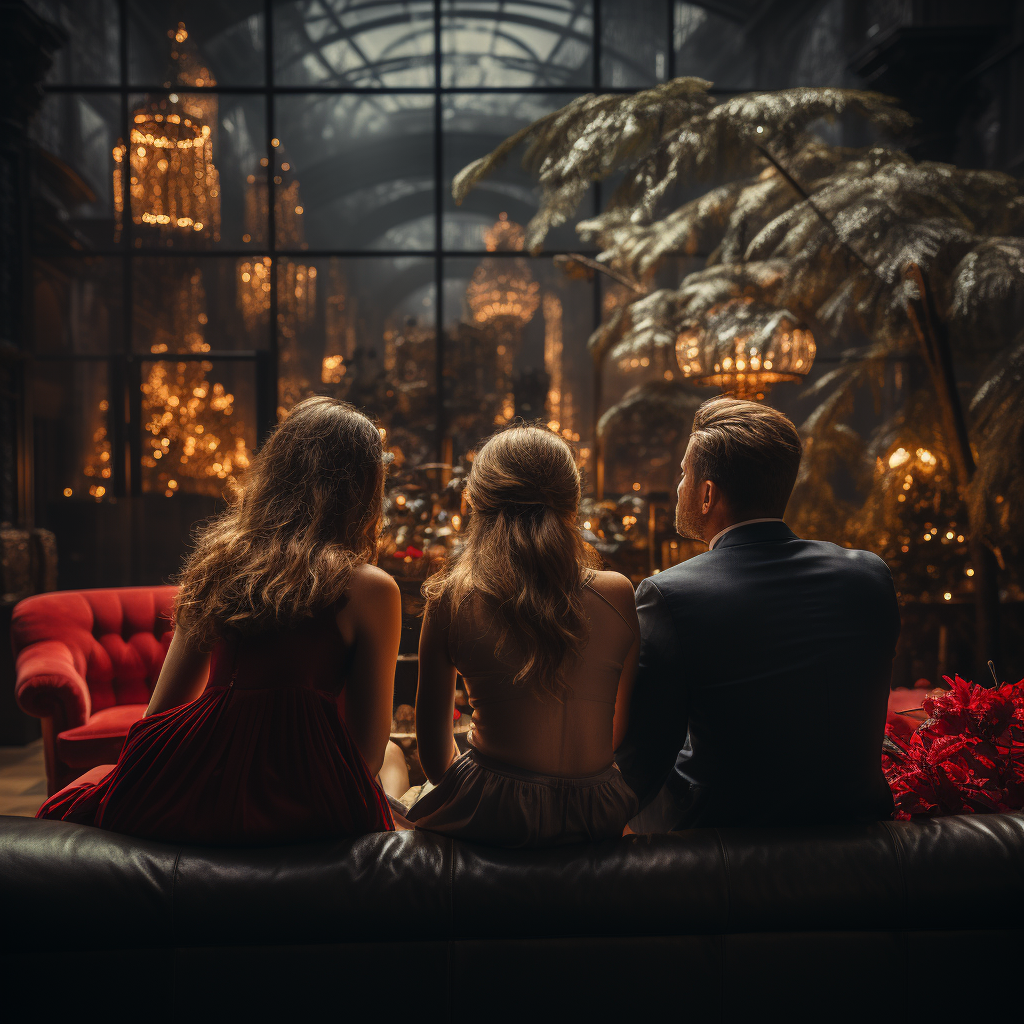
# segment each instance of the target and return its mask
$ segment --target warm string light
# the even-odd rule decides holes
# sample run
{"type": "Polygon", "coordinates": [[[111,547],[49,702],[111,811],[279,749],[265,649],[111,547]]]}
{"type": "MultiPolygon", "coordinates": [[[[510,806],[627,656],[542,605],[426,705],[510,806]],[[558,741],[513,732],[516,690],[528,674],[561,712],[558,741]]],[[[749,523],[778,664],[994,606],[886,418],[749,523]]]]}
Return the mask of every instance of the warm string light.
{"type": "MultiPolygon", "coordinates": [[[[93,452],[83,468],[83,474],[87,477],[105,480],[110,478],[112,474],[111,460],[112,456],[112,449],[107,428],[107,416],[109,405],[108,400],[104,399],[98,403],[96,424],[91,439],[93,452]]],[[[97,486],[93,485],[90,489],[90,493],[95,497],[97,486]]],[[[73,492],[68,487],[64,492],[66,497],[70,497],[73,492]]],[[[102,497],[105,490],[98,495],[102,497]]]]}
{"type": "Polygon", "coordinates": [[[549,380],[546,408],[549,429],[560,433],[569,440],[579,441],[579,434],[573,431],[573,397],[571,391],[565,390],[563,367],[563,308],[561,300],[553,293],[545,293],[542,302],[545,329],[544,352],[544,364],[549,380]]]}
{"type": "Polygon", "coordinates": [[[920,594],[920,600],[953,601],[959,588],[969,592],[975,571],[968,561],[967,533],[957,519],[964,511],[949,477],[948,459],[943,451],[914,445],[905,441],[876,460],[876,486],[882,493],[881,516],[869,529],[863,541],[888,559],[901,592],[920,594]]]}
{"type": "MultiPolygon", "coordinates": [[[[278,320],[280,329],[286,340],[316,317],[316,267],[285,260],[278,268],[278,320]]],[[[251,331],[262,327],[270,308],[271,278],[271,257],[238,260],[237,268],[238,279],[237,298],[247,328],[251,331]]],[[[299,198],[299,181],[293,180],[284,186],[278,176],[275,180],[275,233],[279,245],[285,248],[305,248],[302,220],[303,210],[299,198]]],[[[250,174],[247,178],[245,205],[246,238],[259,237],[268,217],[268,186],[266,174],[250,174]]],[[[286,161],[281,168],[291,168],[286,161]]]]}
{"type": "MultiPolygon", "coordinates": [[[[181,488],[181,479],[194,481],[190,490],[219,495],[225,481],[248,466],[251,457],[245,438],[245,425],[235,414],[234,397],[222,384],[208,379],[213,369],[213,362],[161,360],[153,363],[142,388],[143,429],[149,434],[144,444],[142,463],[145,468],[155,471],[166,496],[170,497],[181,488]]],[[[171,316],[172,337],[183,339],[183,350],[193,353],[208,352],[211,346],[204,339],[205,297],[200,271],[196,268],[182,285],[171,316]]],[[[168,351],[166,343],[155,343],[151,348],[155,355],[168,351]]]]}
{"type": "MultiPolygon", "coordinates": [[[[116,233],[119,238],[122,227],[125,202],[123,176],[127,157],[131,216],[134,225],[155,227],[169,245],[182,232],[220,240],[220,177],[213,160],[213,128],[217,119],[217,95],[170,94],[166,97],[148,100],[134,110],[127,146],[122,138],[113,149],[113,183],[116,233]]],[[[217,84],[208,69],[201,64],[192,44],[185,45],[189,35],[181,23],[167,34],[172,40],[171,60],[175,65],[177,86],[202,87],[217,84]]]]}

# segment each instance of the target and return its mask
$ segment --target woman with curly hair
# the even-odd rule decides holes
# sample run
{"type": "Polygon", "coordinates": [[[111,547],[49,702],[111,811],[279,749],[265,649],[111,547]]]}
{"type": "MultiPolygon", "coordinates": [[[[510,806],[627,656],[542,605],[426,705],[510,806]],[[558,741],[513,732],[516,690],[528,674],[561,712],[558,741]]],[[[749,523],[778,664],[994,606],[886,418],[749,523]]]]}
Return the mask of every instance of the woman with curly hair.
{"type": "Polygon", "coordinates": [[[349,405],[320,396],[298,404],[265,443],[232,495],[228,509],[202,529],[182,572],[175,607],[176,628],[145,717],[130,729],[117,765],[96,769],[49,799],[36,815],[85,823],[128,834],[167,841],[218,844],[278,844],[393,829],[388,802],[375,779],[385,759],[392,714],[393,684],[401,626],[400,594],[393,579],[374,565],[382,514],[385,454],[377,427],[349,405]]]}
{"type": "Polygon", "coordinates": [[[427,604],[420,644],[416,728],[421,764],[435,788],[414,803],[407,817],[419,828],[505,847],[545,846],[620,836],[637,809],[636,799],[613,763],[613,753],[626,730],[629,699],[639,655],[639,630],[631,583],[619,573],[596,571],[576,523],[582,485],[572,450],[559,435],[539,427],[517,426],[493,436],[477,453],[466,486],[471,515],[464,549],[425,586],[427,604]],[[453,739],[453,707],[457,673],[463,675],[473,713],[468,752],[459,758],[453,739]]]}

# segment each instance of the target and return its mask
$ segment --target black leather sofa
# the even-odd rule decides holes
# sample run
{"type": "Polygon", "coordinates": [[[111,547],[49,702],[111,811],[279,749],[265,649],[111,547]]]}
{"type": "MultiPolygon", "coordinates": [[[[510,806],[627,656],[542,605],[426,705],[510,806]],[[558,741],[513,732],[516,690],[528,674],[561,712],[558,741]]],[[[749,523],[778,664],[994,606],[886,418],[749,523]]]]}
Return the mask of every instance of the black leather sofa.
{"type": "Polygon", "coordinates": [[[1,1011],[16,1009],[37,1019],[74,1016],[158,1020],[608,1020],[858,1020],[982,1018],[1019,1019],[1024,957],[1024,814],[962,816],[918,823],[883,823],[864,828],[761,831],[705,830],[536,852],[505,852],[418,833],[386,834],[307,846],[248,850],[184,847],[137,840],[87,827],[12,817],[0,818],[1,1011]]]}

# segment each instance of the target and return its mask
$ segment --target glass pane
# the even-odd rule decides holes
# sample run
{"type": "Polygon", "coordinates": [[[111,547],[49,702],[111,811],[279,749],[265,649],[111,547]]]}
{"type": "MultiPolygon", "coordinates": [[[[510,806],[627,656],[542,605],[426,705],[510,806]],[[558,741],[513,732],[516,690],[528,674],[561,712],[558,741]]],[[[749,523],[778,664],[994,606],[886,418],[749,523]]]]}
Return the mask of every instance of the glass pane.
{"type": "Polygon", "coordinates": [[[133,262],[133,347],[136,352],[155,353],[194,353],[215,350],[248,350],[267,348],[269,332],[270,257],[232,259],[224,258],[137,257],[133,262]]]}
{"type": "Polygon", "coordinates": [[[32,413],[36,459],[35,478],[38,500],[45,506],[54,503],[112,498],[112,458],[107,364],[103,361],[46,361],[35,364],[32,375],[32,413]]]}
{"type": "Polygon", "coordinates": [[[259,85],[265,82],[265,61],[263,3],[259,0],[128,0],[129,82],[134,85],[173,87],[259,85]]]}
{"type": "Polygon", "coordinates": [[[436,398],[435,293],[433,260],[426,258],[397,258],[281,260],[279,276],[279,416],[310,394],[328,394],[350,402],[379,420],[388,431],[388,442],[396,454],[396,468],[432,462],[435,456],[436,398]]]}
{"type": "Polygon", "coordinates": [[[34,350],[38,353],[93,354],[122,351],[123,346],[122,263],[120,259],[86,257],[59,259],[37,259],[34,263],[33,307],[34,350]]]}
{"type": "Polygon", "coordinates": [[[434,248],[433,97],[414,95],[361,96],[309,95],[278,97],[276,111],[280,143],[275,151],[281,188],[294,190],[297,202],[285,204],[285,210],[303,210],[294,220],[285,215],[279,225],[278,246],[292,248],[305,241],[311,249],[405,249],[434,248]]]}
{"type": "Polygon", "coordinates": [[[49,84],[80,85],[117,85],[120,80],[119,53],[119,24],[117,0],[28,0],[30,7],[43,18],[61,28],[67,33],[68,41],[55,55],[53,65],[45,80],[49,84]]]}
{"type": "Polygon", "coordinates": [[[756,54],[742,21],[719,14],[696,3],[677,2],[675,16],[675,76],[694,76],[704,78],[723,88],[736,89],[755,88],[754,76],[757,65],[756,54]]]}
{"type": "Polygon", "coordinates": [[[197,494],[220,497],[229,479],[248,466],[256,441],[255,373],[252,363],[197,360],[176,362],[167,360],[142,363],[142,491],[172,498],[180,494],[197,494]]]}
{"type": "Polygon", "coordinates": [[[266,177],[266,105],[263,96],[173,92],[166,95],[132,96],[130,102],[131,137],[129,147],[119,146],[114,153],[114,161],[125,165],[130,176],[132,233],[135,247],[185,248],[238,247],[267,245],[266,177]]]}
{"type": "MultiPolygon", "coordinates": [[[[120,133],[121,108],[119,96],[113,93],[48,95],[31,125],[31,136],[39,147],[34,178],[36,201],[33,218],[33,239],[36,249],[83,250],[112,248],[118,237],[115,221],[115,163],[112,154],[120,133]]],[[[120,177],[117,173],[116,184],[120,189],[120,177]]]]}
{"type": "Polygon", "coordinates": [[[585,466],[589,468],[593,431],[593,370],[585,345],[594,325],[593,283],[568,277],[549,260],[509,256],[489,256],[482,259],[453,258],[445,261],[445,353],[444,370],[446,417],[457,461],[499,426],[516,416],[545,422],[580,444],[585,466]]]}
{"type": "Polygon", "coordinates": [[[434,36],[433,3],[428,0],[366,3],[355,0],[278,0],[273,7],[275,84],[294,86],[311,85],[334,85],[350,87],[428,87],[434,85],[434,36]]]}
{"type": "Polygon", "coordinates": [[[112,485],[111,406],[105,361],[39,361],[32,369],[30,395],[35,458],[34,463],[36,522],[56,534],[58,551],[58,586],[62,589],[127,585],[130,581],[130,519],[127,504],[114,498],[112,485]]]}
{"type": "Polygon", "coordinates": [[[524,0],[517,2],[502,0],[446,0],[442,5],[442,85],[449,87],[480,87],[587,86],[592,84],[592,3],[579,0],[524,0]]]}
{"type": "Polygon", "coordinates": [[[670,17],[671,13],[670,0],[650,0],[645,4],[638,4],[633,0],[601,0],[601,82],[603,86],[615,88],[650,86],[667,78],[667,56],[671,38],[670,17]]]}
{"type": "MultiPolygon", "coordinates": [[[[513,222],[524,226],[538,209],[539,191],[533,178],[520,165],[521,151],[512,154],[505,164],[475,187],[458,207],[451,198],[450,181],[463,167],[494,149],[506,138],[533,121],[569,103],[577,94],[472,94],[447,95],[443,98],[444,194],[444,247],[450,250],[484,250],[488,247],[487,236],[502,212],[513,222]]],[[[551,249],[579,249],[581,244],[574,230],[575,223],[593,213],[595,192],[592,188],[575,218],[549,232],[544,247],[551,249]]]]}

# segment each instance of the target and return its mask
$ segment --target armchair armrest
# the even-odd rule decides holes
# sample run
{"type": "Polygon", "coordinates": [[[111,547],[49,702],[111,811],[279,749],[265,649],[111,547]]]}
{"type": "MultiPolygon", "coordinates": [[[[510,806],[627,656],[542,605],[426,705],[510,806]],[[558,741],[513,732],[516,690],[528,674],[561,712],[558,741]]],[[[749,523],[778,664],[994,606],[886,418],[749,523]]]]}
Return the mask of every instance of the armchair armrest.
{"type": "Polygon", "coordinates": [[[91,713],[91,696],[86,682],[75,667],[72,652],[66,644],[55,640],[47,640],[29,644],[18,656],[16,666],[15,697],[20,708],[28,714],[36,717],[53,719],[56,732],[85,724],[91,713]]]}

